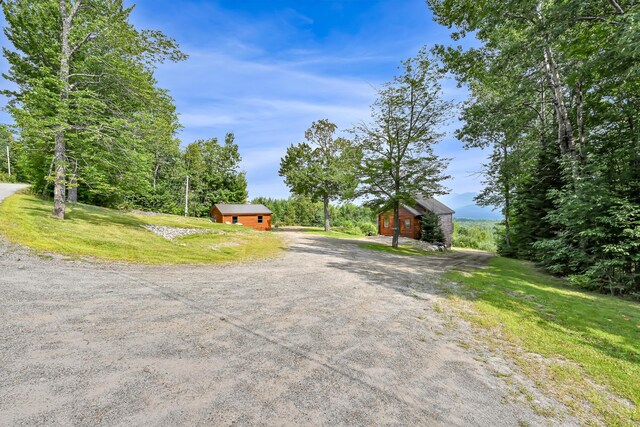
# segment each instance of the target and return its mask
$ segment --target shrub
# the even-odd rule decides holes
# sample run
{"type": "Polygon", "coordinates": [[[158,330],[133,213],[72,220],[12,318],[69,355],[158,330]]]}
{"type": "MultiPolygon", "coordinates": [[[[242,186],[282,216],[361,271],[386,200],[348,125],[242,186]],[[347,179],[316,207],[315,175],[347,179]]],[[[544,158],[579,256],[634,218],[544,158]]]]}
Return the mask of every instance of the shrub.
{"type": "Polygon", "coordinates": [[[373,236],[377,234],[378,230],[376,225],[372,223],[368,222],[360,222],[358,225],[359,230],[360,229],[361,233],[367,236],[373,236]]]}
{"type": "Polygon", "coordinates": [[[462,225],[459,221],[454,224],[453,240],[452,244],[457,247],[484,250],[492,252],[496,252],[496,233],[503,237],[497,237],[499,241],[504,240],[503,236],[504,230],[496,231],[493,226],[496,222],[488,221],[465,221],[462,225]],[[473,225],[467,225],[468,223],[473,225]]]}
{"type": "Polygon", "coordinates": [[[1,172],[0,170],[0,182],[5,183],[13,183],[17,182],[16,180],[16,176],[14,175],[9,176],[6,172],[1,172]]]}

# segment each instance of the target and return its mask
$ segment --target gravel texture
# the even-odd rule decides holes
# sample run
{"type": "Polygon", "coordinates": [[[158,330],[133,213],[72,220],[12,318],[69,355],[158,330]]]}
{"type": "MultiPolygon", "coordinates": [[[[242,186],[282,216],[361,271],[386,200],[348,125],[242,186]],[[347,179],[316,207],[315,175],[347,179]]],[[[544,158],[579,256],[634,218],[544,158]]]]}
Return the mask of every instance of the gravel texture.
{"type": "Polygon", "coordinates": [[[16,184],[4,183],[0,183],[0,203],[5,198],[11,195],[15,192],[27,187],[29,186],[25,184],[16,184]]]}
{"type": "Polygon", "coordinates": [[[151,231],[160,236],[170,240],[180,237],[197,234],[202,234],[213,231],[209,229],[204,229],[182,228],[166,226],[150,225],[144,225],[143,227],[151,231]]]}
{"type": "Polygon", "coordinates": [[[453,321],[439,311],[445,299],[439,274],[449,268],[481,267],[491,255],[480,252],[457,252],[423,257],[394,255],[358,248],[362,240],[333,239],[315,235],[282,232],[290,249],[279,260],[221,267],[150,267],[43,259],[6,244],[0,244],[0,424],[5,425],[364,425],[494,426],[576,424],[571,418],[545,418],[534,412],[525,398],[515,396],[521,386],[538,403],[560,408],[540,394],[516,367],[474,343],[474,333],[460,320],[453,321]]]}

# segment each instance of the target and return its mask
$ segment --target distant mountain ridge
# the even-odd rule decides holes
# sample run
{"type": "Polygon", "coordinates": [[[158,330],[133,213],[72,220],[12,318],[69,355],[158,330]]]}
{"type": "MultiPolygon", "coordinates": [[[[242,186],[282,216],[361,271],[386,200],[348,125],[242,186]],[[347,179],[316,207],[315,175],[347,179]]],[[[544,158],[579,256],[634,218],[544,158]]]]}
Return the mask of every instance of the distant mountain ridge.
{"type": "Polygon", "coordinates": [[[499,220],[503,218],[499,210],[493,210],[495,207],[486,207],[478,206],[473,200],[477,193],[467,192],[468,193],[452,194],[436,197],[440,201],[455,211],[454,218],[459,218],[483,220],[499,220]]]}

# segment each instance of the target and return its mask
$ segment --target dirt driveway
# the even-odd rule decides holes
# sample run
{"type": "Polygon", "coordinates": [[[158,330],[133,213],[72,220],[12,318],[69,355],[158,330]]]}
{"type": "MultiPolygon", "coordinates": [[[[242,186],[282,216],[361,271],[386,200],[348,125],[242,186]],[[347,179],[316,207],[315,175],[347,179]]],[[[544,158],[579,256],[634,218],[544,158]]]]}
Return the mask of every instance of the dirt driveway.
{"type": "Polygon", "coordinates": [[[0,183],[0,202],[2,202],[5,198],[22,189],[28,187],[28,186],[29,185],[25,184],[0,183]]]}
{"type": "Polygon", "coordinates": [[[41,259],[0,244],[0,425],[234,425],[535,425],[548,424],[510,390],[503,378],[527,385],[514,368],[496,355],[464,345],[474,337],[463,323],[449,321],[436,309],[441,299],[438,273],[448,268],[481,265],[489,256],[475,251],[428,257],[401,257],[359,248],[356,242],[296,233],[284,233],[291,247],[284,257],[274,261],[226,267],[136,267],[41,259]]]}

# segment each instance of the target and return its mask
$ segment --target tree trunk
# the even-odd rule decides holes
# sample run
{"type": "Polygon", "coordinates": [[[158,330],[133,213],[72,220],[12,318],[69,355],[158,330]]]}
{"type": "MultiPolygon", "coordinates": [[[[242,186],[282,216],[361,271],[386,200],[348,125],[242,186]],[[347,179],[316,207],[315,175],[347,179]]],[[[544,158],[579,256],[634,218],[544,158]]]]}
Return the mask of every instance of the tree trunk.
{"type": "Polygon", "coordinates": [[[394,218],[393,229],[392,248],[398,248],[399,242],[400,227],[399,208],[399,203],[396,199],[393,206],[394,218]]]}
{"type": "Polygon", "coordinates": [[[583,162],[585,158],[585,153],[586,143],[584,129],[585,131],[584,122],[584,110],[582,85],[581,81],[576,84],[576,116],[578,131],[578,146],[577,150],[578,158],[583,162]]]}
{"type": "Polygon", "coordinates": [[[77,203],[78,198],[78,194],[77,171],[77,161],[76,159],[74,169],[70,176],[69,183],[69,187],[67,191],[67,201],[70,203],[77,203]]]}
{"type": "Polygon", "coordinates": [[[7,145],[6,148],[7,164],[8,176],[11,177],[11,167],[10,154],[9,145],[7,145]]]}
{"type": "MultiPolygon", "coordinates": [[[[65,216],[66,176],[65,175],[66,149],[65,140],[66,104],[68,98],[69,86],[69,64],[71,53],[69,38],[72,14],[70,18],[67,13],[67,4],[66,0],[60,0],[60,11],[62,20],[61,41],[61,53],[60,72],[59,77],[62,83],[61,92],[61,104],[62,114],[59,114],[59,123],[55,135],[54,161],[55,165],[54,196],[54,201],[53,218],[63,220],[65,216]]],[[[78,3],[75,10],[77,10],[78,3]]]]}
{"type": "Polygon", "coordinates": [[[65,169],[65,142],[62,130],[58,130],[55,134],[55,169],[54,192],[54,201],[53,218],[63,220],[65,217],[65,198],[66,194],[65,169]]]}
{"type": "Polygon", "coordinates": [[[323,197],[324,213],[324,231],[330,231],[330,226],[329,205],[329,200],[328,195],[325,194],[323,197]]]}
{"type": "Polygon", "coordinates": [[[157,184],[157,180],[158,172],[160,167],[160,163],[158,161],[154,169],[153,178],[153,188],[155,191],[157,184]]]}
{"type": "Polygon", "coordinates": [[[551,85],[552,91],[551,90],[553,104],[557,114],[558,126],[558,142],[562,153],[567,154],[573,159],[575,156],[575,147],[573,139],[573,128],[565,103],[565,97],[562,89],[562,85],[556,62],[553,55],[553,51],[547,45],[544,49],[545,67],[549,81],[551,85]]]}
{"type": "MultiPolygon", "coordinates": [[[[511,203],[510,196],[510,176],[507,174],[503,174],[504,178],[504,192],[505,204],[503,213],[505,222],[505,243],[507,248],[510,248],[511,244],[510,235],[510,207],[511,203]]],[[[503,163],[506,167],[505,170],[508,171],[508,167],[507,163],[508,159],[508,151],[506,143],[504,143],[502,149],[503,147],[503,163]]]]}

